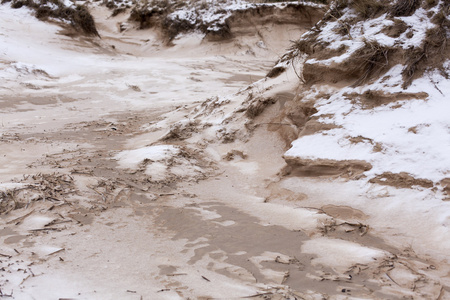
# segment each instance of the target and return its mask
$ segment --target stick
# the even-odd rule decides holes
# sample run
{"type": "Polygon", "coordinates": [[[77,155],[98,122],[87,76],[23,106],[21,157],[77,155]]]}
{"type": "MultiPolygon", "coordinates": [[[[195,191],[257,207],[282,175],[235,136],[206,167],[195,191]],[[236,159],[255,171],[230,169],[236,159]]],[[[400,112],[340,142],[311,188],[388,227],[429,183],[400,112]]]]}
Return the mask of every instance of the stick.
{"type": "Polygon", "coordinates": [[[23,284],[27,279],[31,277],[31,275],[29,275],[23,279],[19,285],[19,286],[23,284]]]}
{"type": "Polygon", "coordinates": [[[388,278],[394,283],[398,286],[401,286],[389,276],[388,273],[385,273],[388,278]]]}
{"type": "Polygon", "coordinates": [[[167,274],[167,276],[172,276],[170,277],[175,276],[188,275],[187,273],[186,273],[175,273],[171,274],[167,274]]]}
{"type": "Polygon", "coordinates": [[[46,225],[44,225],[44,227],[54,225],[66,223],[70,222],[74,222],[71,220],[64,220],[58,221],[56,220],[46,225]]]}
{"type": "Polygon", "coordinates": [[[62,229],[56,228],[49,228],[51,227],[47,228],[33,229],[29,230],[30,231],[35,232],[42,231],[47,231],[45,230],[52,231],[59,231],[62,229]]]}
{"type": "Polygon", "coordinates": [[[273,295],[273,293],[271,292],[267,292],[265,293],[261,293],[249,296],[243,297],[244,298],[253,298],[263,296],[273,295]]]}
{"type": "Polygon", "coordinates": [[[58,253],[65,250],[65,248],[61,248],[63,249],[60,249],[46,255],[48,256],[58,253]]]}

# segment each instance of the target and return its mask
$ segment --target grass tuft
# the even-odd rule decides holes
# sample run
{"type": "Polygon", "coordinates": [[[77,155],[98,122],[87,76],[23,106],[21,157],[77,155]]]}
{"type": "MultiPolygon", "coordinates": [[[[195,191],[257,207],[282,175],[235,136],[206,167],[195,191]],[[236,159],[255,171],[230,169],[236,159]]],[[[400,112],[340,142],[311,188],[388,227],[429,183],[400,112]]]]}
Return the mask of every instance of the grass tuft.
{"type": "Polygon", "coordinates": [[[273,98],[269,97],[270,98],[259,97],[257,98],[252,100],[252,102],[247,108],[245,114],[249,119],[253,119],[260,115],[265,109],[267,107],[273,104],[277,101],[273,98]]]}
{"type": "Polygon", "coordinates": [[[394,17],[407,16],[411,16],[421,4],[421,0],[397,0],[390,10],[390,15],[394,17]]]}
{"type": "Polygon", "coordinates": [[[447,49],[448,43],[446,30],[440,26],[438,28],[428,29],[425,40],[422,47],[417,47],[410,49],[405,53],[406,61],[405,67],[402,72],[403,80],[403,88],[407,88],[411,84],[413,79],[423,74],[427,68],[431,68],[435,67],[440,68],[446,57],[445,53],[447,49]]]}
{"type": "Polygon", "coordinates": [[[49,18],[61,19],[62,20],[69,21],[73,27],[87,35],[94,35],[99,36],[94,19],[86,6],[78,5],[74,7],[68,7],[62,2],[58,0],[40,0],[39,2],[35,2],[32,0],[11,0],[11,8],[17,9],[25,6],[35,11],[35,17],[41,20],[46,20],[49,18]]]}
{"type": "Polygon", "coordinates": [[[388,57],[391,51],[391,49],[385,46],[380,45],[377,41],[366,41],[364,46],[354,54],[355,61],[360,62],[362,73],[361,77],[352,85],[357,86],[364,83],[371,77],[378,74],[388,67],[389,61],[388,57]]]}

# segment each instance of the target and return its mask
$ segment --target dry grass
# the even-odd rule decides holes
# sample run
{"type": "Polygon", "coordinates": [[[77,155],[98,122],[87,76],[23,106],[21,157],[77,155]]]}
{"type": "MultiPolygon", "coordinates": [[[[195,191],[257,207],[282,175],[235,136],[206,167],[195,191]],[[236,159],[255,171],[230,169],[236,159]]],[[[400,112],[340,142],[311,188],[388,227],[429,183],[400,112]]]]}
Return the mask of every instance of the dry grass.
{"type": "Polygon", "coordinates": [[[437,0],[424,0],[424,8],[427,9],[434,7],[438,4],[439,1],[437,0]]]}
{"type": "Polygon", "coordinates": [[[363,18],[368,18],[373,17],[386,8],[384,4],[379,1],[375,0],[355,0],[350,2],[349,6],[356,10],[359,15],[363,18]]]}
{"type": "Polygon", "coordinates": [[[274,78],[277,77],[284,72],[286,68],[284,67],[275,67],[271,69],[266,76],[270,78],[274,78]]]}
{"type": "Polygon", "coordinates": [[[82,32],[87,35],[94,35],[99,36],[94,19],[86,6],[77,5],[76,7],[68,7],[64,5],[64,3],[58,0],[40,0],[40,2],[35,2],[31,0],[13,0],[11,3],[11,7],[16,9],[25,6],[35,11],[35,16],[41,20],[47,20],[48,18],[52,18],[69,21],[75,29],[82,32]]]}
{"type": "MultiPolygon", "coordinates": [[[[154,0],[140,5],[136,5],[131,11],[129,20],[138,23],[140,29],[154,28],[152,27],[160,28],[165,35],[169,43],[180,33],[186,32],[195,29],[195,25],[183,19],[174,19],[167,17],[177,9],[186,5],[187,1],[154,0]]],[[[201,6],[202,2],[197,4],[201,6]]]]}
{"type": "Polygon", "coordinates": [[[77,193],[74,181],[70,175],[56,174],[38,174],[30,176],[25,176],[21,183],[25,183],[23,187],[4,191],[0,191],[0,215],[4,215],[14,210],[30,206],[39,201],[47,201],[57,203],[66,203],[68,197],[77,193]]]}
{"type": "Polygon", "coordinates": [[[383,46],[375,41],[365,41],[364,47],[352,54],[351,58],[342,63],[333,65],[329,67],[317,65],[312,66],[306,65],[303,71],[304,78],[308,84],[320,81],[339,82],[351,82],[356,79],[352,86],[357,86],[365,83],[373,78],[377,78],[391,66],[400,63],[405,66],[402,72],[403,80],[403,88],[407,88],[415,78],[419,78],[428,70],[438,70],[445,78],[450,78],[450,74],[443,67],[443,63],[450,57],[450,50],[448,46],[448,34],[450,30],[450,22],[448,18],[450,11],[450,0],[398,0],[391,5],[384,0],[335,0],[331,5],[321,22],[316,25],[298,41],[293,44],[290,53],[294,55],[304,53],[319,61],[324,60],[341,54],[348,49],[331,50],[326,42],[319,39],[323,26],[332,21],[340,24],[333,29],[336,33],[352,40],[349,29],[358,22],[377,17],[380,13],[388,12],[393,24],[384,28],[381,32],[395,39],[406,34],[407,38],[413,38],[413,32],[408,25],[396,16],[408,16],[413,14],[421,5],[425,8],[440,6],[437,10],[429,10],[427,15],[436,26],[428,30],[422,44],[406,50],[396,46],[391,47],[383,46]],[[358,13],[357,17],[341,20],[344,10],[350,8],[358,13]]]}
{"type": "Polygon", "coordinates": [[[161,24],[163,18],[167,16],[171,12],[167,9],[162,9],[158,7],[151,7],[147,6],[139,7],[141,6],[136,6],[131,10],[129,20],[133,21],[138,23],[140,29],[152,28],[153,26],[161,24]]]}
{"type": "Polygon", "coordinates": [[[392,49],[381,45],[375,41],[369,41],[365,40],[365,46],[356,52],[353,56],[351,60],[354,64],[360,68],[362,74],[358,80],[352,86],[357,86],[364,83],[371,77],[380,73],[388,67],[389,61],[388,57],[392,49]]]}
{"type": "Polygon", "coordinates": [[[269,97],[270,98],[259,97],[255,99],[254,99],[251,104],[247,107],[245,114],[248,118],[253,119],[260,115],[265,109],[267,107],[270,105],[275,103],[277,101],[273,98],[269,97]]]}
{"type": "MultiPolygon", "coordinates": [[[[301,2],[303,1],[295,0],[254,0],[248,2],[255,3],[270,3],[287,2],[301,2]]],[[[310,2],[322,4],[328,4],[332,1],[330,0],[311,0],[306,2],[310,2]]]]}
{"type": "Polygon", "coordinates": [[[444,10],[435,15],[432,20],[437,26],[434,28],[428,30],[426,34],[425,40],[422,46],[413,48],[405,52],[405,67],[402,72],[403,80],[403,88],[407,88],[411,84],[412,80],[422,75],[427,69],[436,68],[442,68],[442,64],[448,57],[448,43],[447,34],[450,30],[450,21],[448,21],[444,13],[445,9],[444,10]]]}
{"type": "Polygon", "coordinates": [[[121,8],[116,8],[114,9],[112,14],[111,17],[114,17],[125,12],[126,10],[126,8],[124,7],[119,7],[121,8]]]}
{"type": "Polygon", "coordinates": [[[317,39],[321,32],[317,25],[314,27],[305,35],[300,39],[296,41],[294,41],[290,50],[298,50],[299,52],[311,55],[315,52],[317,44],[318,44],[317,39]]]}
{"type": "Polygon", "coordinates": [[[346,7],[349,7],[353,9],[357,12],[359,16],[365,19],[366,18],[374,17],[377,14],[386,10],[386,4],[381,1],[377,0],[337,0],[333,3],[334,5],[334,12],[339,11],[346,7]]]}
{"type": "Polygon", "coordinates": [[[390,37],[394,38],[398,38],[402,34],[407,31],[409,27],[408,26],[405,22],[399,19],[395,18],[394,18],[393,22],[395,23],[386,27],[382,30],[383,33],[390,37]]]}
{"type": "Polygon", "coordinates": [[[422,0],[397,0],[397,1],[392,7],[390,10],[390,15],[395,17],[404,16],[409,16],[413,14],[420,5],[421,1],[422,0]]]}
{"type": "MultiPolygon", "coordinates": [[[[231,3],[230,0],[200,1],[152,0],[154,1],[140,2],[131,9],[130,20],[138,23],[140,29],[154,28],[160,29],[165,37],[168,44],[179,34],[196,30],[203,33],[208,40],[213,41],[221,41],[229,39],[233,37],[231,27],[235,24],[247,24],[249,18],[259,17],[261,18],[276,14],[275,9],[271,6],[250,6],[246,8],[227,11],[222,4],[231,3]],[[180,8],[186,6],[189,8],[189,20],[172,14],[180,8]],[[206,14],[225,15],[219,19],[207,20],[202,16],[206,14]]],[[[302,1],[283,1],[288,3],[285,8],[296,13],[300,11],[304,11],[304,16],[310,19],[314,17],[314,12],[317,8],[306,7],[302,1]]],[[[259,3],[280,2],[278,1],[255,1],[248,2],[259,3]]],[[[323,2],[322,0],[318,0],[313,2],[323,2]]],[[[304,21],[303,15],[301,21],[304,21]]]]}
{"type": "Polygon", "coordinates": [[[172,41],[178,34],[190,31],[195,29],[195,25],[184,19],[174,19],[165,17],[162,23],[162,27],[165,34],[169,41],[172,41]]]}

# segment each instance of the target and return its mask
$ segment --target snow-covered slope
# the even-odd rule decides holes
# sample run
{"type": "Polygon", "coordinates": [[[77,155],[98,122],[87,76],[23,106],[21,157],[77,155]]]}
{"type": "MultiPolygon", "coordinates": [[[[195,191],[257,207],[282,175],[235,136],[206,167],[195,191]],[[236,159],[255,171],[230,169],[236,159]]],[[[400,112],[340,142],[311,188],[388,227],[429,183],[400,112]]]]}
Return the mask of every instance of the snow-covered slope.
{"type": "Polygon", "coordinates": [[[450,58],[447,38],[449,33],[448,1],[412,1],[400,0],[390,5],[377,1],[369,1],[364,9],[355,1],[334,1],[323,20],[297,42],[292,51],[284,59],[306,54],[302,75],[305,82],[291,111],[307,106],[313,106],[315,110],[299,135],[285,155],[286,160],[294,167],[305,168],[312,165],[335,167],[340,166],[343,172],[354,178],[365,178],[374,182],[402,187],[417,185],[442,189],[448,184],[450,173],[450,120],[447,115],[450,110],[449,94],[450,90],[450,58]],[[318,130],[313,130],[307,125],[319,122],[318,130]],[[369,163],[361,167],[361,161],[369,163]],[[360,164],[356,169],[351,167],[360,164]]]}

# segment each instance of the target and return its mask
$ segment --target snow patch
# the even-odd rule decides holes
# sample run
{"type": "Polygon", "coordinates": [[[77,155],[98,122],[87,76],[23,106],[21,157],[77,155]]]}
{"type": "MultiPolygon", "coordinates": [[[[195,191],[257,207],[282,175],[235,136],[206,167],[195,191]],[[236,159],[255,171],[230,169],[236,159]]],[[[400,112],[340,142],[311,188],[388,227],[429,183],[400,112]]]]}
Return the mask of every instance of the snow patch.
{"type": "Polygon", "coordinates": [[[154,161],[155,162],[164,160],[169,158],[175,155],[179,154],[179,150],[172,145],[156,145],[133,150],[129,150],[123,151],[115,155],[114,158],[118,160],[119,166],[122,168],[134,169],[138,169],[140,164],[146,160],[154,161]]]}
{"type": "Polygon", "coordinates": [[[375,262],[375,261],[388,255],[388,253],[382,250],[365,247],[355,243],[343,240],[326,238],[318,238],[305,241],[301,248],[302,252],[317,255],[317,258],[312,259],[312,264],[315,265],[319,264],[325,266],[331,267],[340,273],[344,273],[346,271],[352,266],[356,264],[367,264],[375,262]]]}

